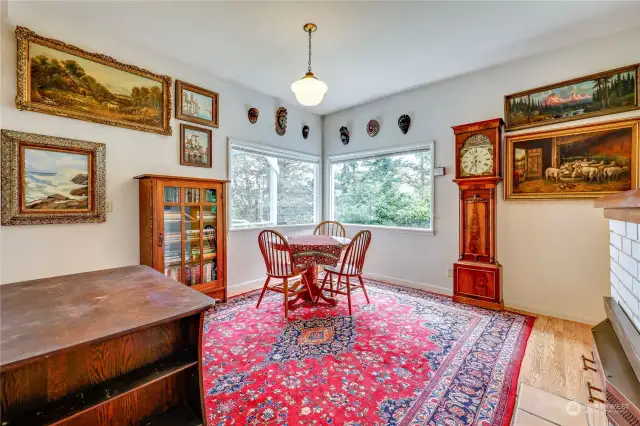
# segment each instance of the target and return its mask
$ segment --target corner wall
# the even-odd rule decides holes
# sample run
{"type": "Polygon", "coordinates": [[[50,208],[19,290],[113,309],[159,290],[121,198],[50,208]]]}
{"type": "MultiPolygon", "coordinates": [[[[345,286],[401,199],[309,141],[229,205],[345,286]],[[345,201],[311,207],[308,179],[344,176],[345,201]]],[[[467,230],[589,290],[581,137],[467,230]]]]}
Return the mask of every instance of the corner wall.
{"type": "MultiPolygon", "coordinates": [[[[0,6],[8,13],[3,14],[1,54],[0,114],[3,128],[27,132],[105,143],[107,147],[107,197],[113,204],[113,213],[107,213],[106,223],[97,224],[20,226],[2,227],[0,283],[5,283],[128,265],[139,264],[138,185],[133,176],[146,173],[211,178],[227,178],[227,137],[235,138],[313,154],[321,156],[321,117],[295,106],[287,105],[289,129],[283,137],[274,132],[274,114],[281,101],[239,85],[221,79],[145,47],[82,27],[82,22],[67,23],[50,16],[64,16],[62,8],[74,7],[73,2],[2,2],[0,6]],[[16,45],[14,33],[16,24],[25,26],[42,35],[76,45],[86,50],[110,55],[122,62],[132,64],[218,92],[220,96],[220,127],[213,130],[213,169],[208,169],[179,165],[179,121],[172,118],[173,136],[164,136],[16,109],[14,101],[16,93],[16,45]],[[257,124],[251,124],[246,117],[249,106],[261,110],[257,124]],[[308,140],[302,139],[300,128],[304,123],[312,128],[308,140]]],[[[228,284],[232,292],[264,280],[264,266],[257,244],[257,231],[230,232],[228,243],[228,284]]]]}
{"type": "MultiPolygon", "coordinates": [[[[446,275],[458,256],[458,186],[452,181],[454,170],[454,141],[451,126],[504,116],[503,99],[507,94],[626,65],[640,62],[640,26],[631,30],[548,53],[512,62],[391,96],[323,117],[323,143],[325,160],[331,155],[435,141],[435,166],[446,166],[446,177],[435,177],[435,236],[383,229],[374,229],[372,242],[365,269],[374,277],[451,294],[453,281],[446,275]],[[411,129],[403,136],[396,125],[398,117],[406,112],[411,118],[411,129]],[[380,120],[380,133],[373,139],[367,136],[365,127],[369,119],[380,120]],[[344,124],[351,130],[351,140],[348,146],[341,145],[338,129],[344,124]]],[[[609,294],[608,263],[608,224],[590,200],[540,201],[503,201],[502,183],[498,190],[497,220],[498,256],[504,272],[504,301],[507,306],[568,319],[595,324],[605,316],[601,297],[609,294]]],[[[531,129],[537,131],[640,115],[634,112],[531,129]]]]}

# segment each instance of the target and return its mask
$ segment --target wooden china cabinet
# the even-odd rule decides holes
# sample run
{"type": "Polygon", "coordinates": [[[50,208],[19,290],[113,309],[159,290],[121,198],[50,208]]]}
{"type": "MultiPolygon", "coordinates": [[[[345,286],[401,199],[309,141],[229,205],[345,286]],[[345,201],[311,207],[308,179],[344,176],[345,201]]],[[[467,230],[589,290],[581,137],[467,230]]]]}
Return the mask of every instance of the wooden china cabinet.
{"type": "Polygon", "coordinates": [[[224,191],[225,185],[229,181],[220,180],[152,175],[148,174],[134,177],[139,180],[140,232],[140,263],[149,266],[182,283],[211,297],[225,301],[227,297],[226,273],[226,203],[224,191]]]}

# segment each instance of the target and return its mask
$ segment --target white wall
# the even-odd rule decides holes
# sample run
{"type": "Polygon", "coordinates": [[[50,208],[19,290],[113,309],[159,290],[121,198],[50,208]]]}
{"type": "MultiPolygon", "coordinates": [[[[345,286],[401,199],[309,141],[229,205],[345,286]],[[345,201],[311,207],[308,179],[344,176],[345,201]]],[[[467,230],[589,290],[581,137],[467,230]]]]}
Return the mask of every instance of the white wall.
{"type": "MultiPolygon", "coordinates": [[[[324,156],[392,146],[422,143],[435,140],[435,165],[447,167],[447,176],[435,178],[435,237],[375,228],[366,268],[373,276],[452,294],[452,281],[446,274],[458,257],[458,186],[453,182],[454,146],[452,126],[503,116],[503,95],[612,68],[640,62],[640,27],[608,37],[484,70],[388,97],[323,117],[324,156]],[[411,129],[403,136],[396,125],[398,117],[405,112],[411,116],[411,129]],[[375,139],[368,137],[365,130],[368,119],[380,120],[381,130],[375,139]],[[351,130],[351,140],[348,146],[341,145],[338,129],[344,124],[351,130]]],[[[498,233],[498,261],[503,264],[505,305],[539,313],[596,324],[604,317],[602,296],[609,294],[608,265],[608,224],[602,217],[602,210],[593,208],[592,201],[503,201],[501,184],[497,211],[498,233]]],[[[640,115],[635,112],[591,120],[600,121],[640,115]]],[[[552,128],[585,123],[581,121],[546,127],[552,128]]]]}
{"type": "MultiPolygon", "coordinates": [[[[0,111],[3,128],[15,130],[105,143],[107,147],[107,197],[113,204],[113,212],[107,214],[107,223],[99,224],[21,226],[2,227],[0,282],[5,283],[139,263],[138,186],[132,176],[148,173],[182,176],[227,178],[227,136],[317,155],[321,154],[321,117],[291,105],[285,105],[289,110],[287,134],[279,137],[274,130],[274,114],[280,102],[276,99],[218,78],[160,53],[162,46],[137,46],[130,40],[119,40],[116,36],[96,33],[79,22],[70,23],[48,18],[45,7],[74,7],[72,2],[31,3],[33,2],[9,3],[4,19],[1,59],[0,111]],[[169,137],[31,112],[16,110],[14,102],[16,91],[16,44],[13,32],[16,25],[25,26],[40,34],[74,44],[89,51],[107,54],[123,62],[132,64],[216,91],[220,94],[220,127],[213,130],[213,169],[179,166],[179,122],[172,118],[173,136],[169,137]],[[251,106],[261,110],[257,124],[248,123],[247,110],[251,106]],[[302,139],[301,128],[304,123],[312,128],[308,140],[302,139]]],[[[257,280],[264,276],[264,266],[258,249],[256,230],[230,234],[228,242],[228,277],[230,287],[257,280]]],[[[203,54],[215,55],[203,43],[203,54]]]]}

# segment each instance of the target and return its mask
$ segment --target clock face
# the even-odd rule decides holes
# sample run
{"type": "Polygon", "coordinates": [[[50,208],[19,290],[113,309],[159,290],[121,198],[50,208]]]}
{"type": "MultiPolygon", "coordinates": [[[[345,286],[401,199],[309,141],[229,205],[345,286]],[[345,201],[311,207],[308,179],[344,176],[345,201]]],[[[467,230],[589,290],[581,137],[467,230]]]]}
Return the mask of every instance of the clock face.
{"type": "Polygon", "coordinates": [[[460,166],[461,176],[474,176],[491,175],[493,171],[493,165],[494,157],[493,146],[488,136],[481,134],[477,134],[469,137],[462,146],[460,153],[460,166]]]}

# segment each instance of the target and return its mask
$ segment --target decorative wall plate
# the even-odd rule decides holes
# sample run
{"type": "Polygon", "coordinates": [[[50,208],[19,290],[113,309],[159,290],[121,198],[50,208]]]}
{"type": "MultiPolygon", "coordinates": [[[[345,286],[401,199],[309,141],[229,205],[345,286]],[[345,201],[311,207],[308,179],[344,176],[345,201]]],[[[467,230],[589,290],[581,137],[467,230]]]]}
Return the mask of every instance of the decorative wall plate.
{"type": "Polygon", "coordinates": [[[286,108],[281,106],[276,110],[275,121],[275,130],[278,135],[282,136],[286,133],[287,123],[288,112],[286,108]]]}
{"type": "Polygon", "coordinates": [[[342,126],[339,130],[340,134],[341,142],[342,140],[343,145],[347,145],[349,142],[350,136],[350,132],[349,132],[347,127],[346,126],[342,126]]]}
{"type": "Polygon", "coordinates": [[[409,116],[406,114],[404,114],[399,117],[398,121],[398,125],[402,133],[405,134],[408,132],[410,125],[411,120],[409,116]]]}
{"type": "Polygon", "coordinates": [[[302,128],[302,135],[305,140],[308,138],[309,133],[310,129],[308,125],[304,125],[302,128]]]}
{"type": "Polygon", "coordinates": [[[252,108],[254,107],[248,109],[248,118],[250,122],[250,123],[254,124],[257,122],[259,115],[259,110],[256,108],[252,108]]]}
{"type": "Polygon", "coordinates": [[[367,125],[367,133],[370,137],[374,137],[378,134],[379,130],[379,122],[376,120],[370,120],[367,125]]]}

